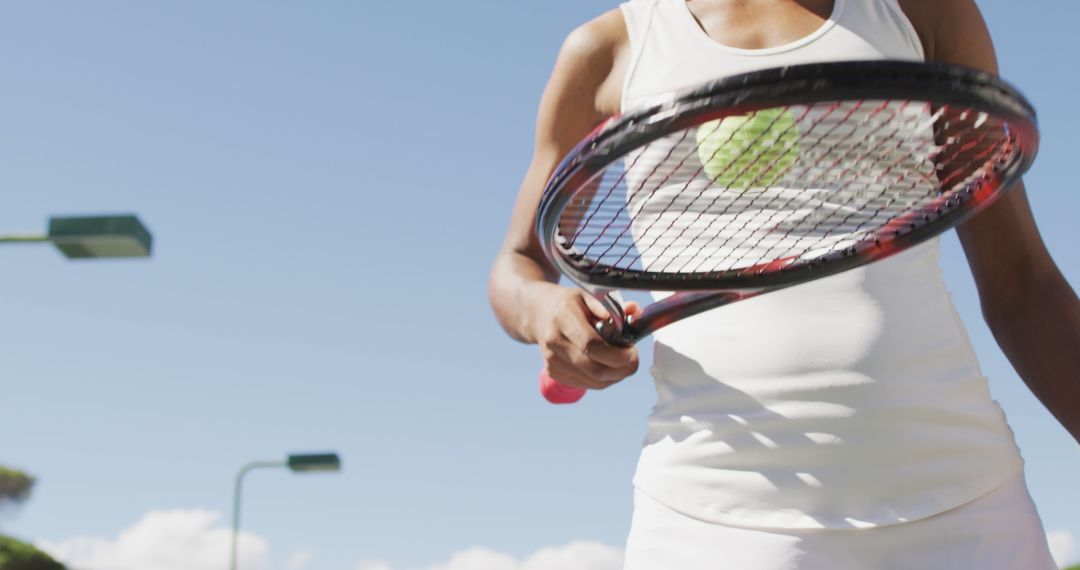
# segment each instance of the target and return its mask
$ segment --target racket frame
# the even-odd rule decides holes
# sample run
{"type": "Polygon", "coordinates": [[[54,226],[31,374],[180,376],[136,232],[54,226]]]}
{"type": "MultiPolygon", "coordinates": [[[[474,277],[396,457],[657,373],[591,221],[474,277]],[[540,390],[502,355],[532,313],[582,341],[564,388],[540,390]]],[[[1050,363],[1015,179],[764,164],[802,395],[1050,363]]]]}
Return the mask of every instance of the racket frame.
{"type": "Polygon", "coordinates": [[[975,215],[1004,193],[1030,165],[1039,147],[1035,110],[1015,88],[991,74],[949,64],[899,61],[859,61],[800,65],[764,70],[724,78],[675,94],[661,102],[611,118],[601,124],[563,159],[551,176],[541,199],[535,226],[547,258],[566,277],[599,299],[612,316],[596,326],[604,337],[615,344],[630,345],[666,325],[701,312],[809,280],[836,274],[889,256],[931,238],[975,215]],[[932,213],[934,220],[923,224],[889,224],[897,236],[888,242],[865,243],[787,268],[771,263],[753,267],[680,276],[677,281],[662,272],[611,270],[600,273],[585,271],[566,257],[556,241],[560,216],[579,188],[631,151],[670,134],[709,121],[775,107],[854,100],[910,100],[968,108],[1006,119],[1016,159],[928,206],[905,215],[904,221],[932,213]],[[648,306],[631,320],[626,316],[616,290],[677,291],[672,295],[648,306]]]}

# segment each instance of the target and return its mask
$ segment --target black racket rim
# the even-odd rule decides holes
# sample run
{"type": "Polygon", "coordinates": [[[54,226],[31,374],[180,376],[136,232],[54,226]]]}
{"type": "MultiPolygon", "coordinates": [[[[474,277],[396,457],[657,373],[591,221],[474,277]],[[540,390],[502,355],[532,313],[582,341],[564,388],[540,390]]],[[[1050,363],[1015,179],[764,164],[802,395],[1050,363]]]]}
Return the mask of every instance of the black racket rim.
{"type": "Polygon", "coordinates": [[[576,283],[606,289],[647,290],[698,290],[779,287],[837,273],[883,258],[931,238],[960,223],[992,203],[1028,169],[1038,150],[1038,133],[1035,109],[1016,88],[992,74],[952,64],[873,60],[799,65],[764,70],[726,77],[676,93],[666,101],[610,118],[566,155],[551,176],[540,201],[536,225],[547,258],[576,283]],[[631,151],[674,132],[708,120],[782,106],[873,99],[914,101],[968,107],[1006,120],[1017,148],[1016,159],[1001,168],[994,180],[971,184],[935,210],[933,221],[898,230],[897,237],[879,244],[865,244],[858,250],[834,252],[790,269],[699,273],[674,276],[670,273],[612,269],[600,272],[583,270],[564,256],[555,242],[560,216],[574,195],[572,191],[631,151]]]}

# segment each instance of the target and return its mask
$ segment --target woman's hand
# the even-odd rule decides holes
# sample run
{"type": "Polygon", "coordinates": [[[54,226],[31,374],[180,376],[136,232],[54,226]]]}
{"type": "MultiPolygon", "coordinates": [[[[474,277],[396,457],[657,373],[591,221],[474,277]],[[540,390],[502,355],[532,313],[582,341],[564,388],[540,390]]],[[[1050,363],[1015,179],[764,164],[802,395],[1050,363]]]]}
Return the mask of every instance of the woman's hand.
{"type": "MultiPolygon", "coordinates": [[[[567,386],[590,389],[604,389],[635,373],[639,365],[637,349],[610,344],[597,330],[596,324],[609,318],[610,314],[596,298],[584,291],[544,283],[531,297],[531,336],[539,346],[546,371],[552,379],[567,386]]],[[[640,313],[637,303],[628,303],[624,309],[628,317],[640,313]]]]}

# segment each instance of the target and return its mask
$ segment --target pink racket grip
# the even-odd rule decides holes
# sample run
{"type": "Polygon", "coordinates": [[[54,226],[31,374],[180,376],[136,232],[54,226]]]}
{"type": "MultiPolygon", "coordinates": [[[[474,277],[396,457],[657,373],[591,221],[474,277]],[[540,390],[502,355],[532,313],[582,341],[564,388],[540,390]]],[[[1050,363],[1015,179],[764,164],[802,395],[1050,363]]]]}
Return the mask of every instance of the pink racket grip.
{"type": "Polygon", "coordinates": [[[558,382],[550,377],[545,369],[540,374],[540,391],[544,398],[553,404],[568,404],[575,403],[583,398],[586,392],[586,389],[568,386],[558,382]]]}

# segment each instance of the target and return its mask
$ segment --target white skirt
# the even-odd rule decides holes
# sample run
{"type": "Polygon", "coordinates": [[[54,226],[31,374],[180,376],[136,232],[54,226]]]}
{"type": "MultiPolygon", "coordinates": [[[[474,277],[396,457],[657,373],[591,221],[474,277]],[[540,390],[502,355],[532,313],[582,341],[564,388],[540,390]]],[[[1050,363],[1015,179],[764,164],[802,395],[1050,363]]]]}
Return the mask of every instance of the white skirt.
{"type": "Polygon", "coordinates": [[[967,570],[1054,570],[1056,566],[1049,551],[1044,530],[1021,473],[1002,486],[972,502],[928,518],[906,523],[864,529],[766,530],[725,526],[701,521],[670,509],[640,491],[635,491],[635,509],[627,544],[625,570],[967,570]]]}

